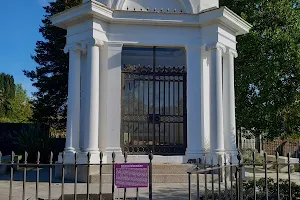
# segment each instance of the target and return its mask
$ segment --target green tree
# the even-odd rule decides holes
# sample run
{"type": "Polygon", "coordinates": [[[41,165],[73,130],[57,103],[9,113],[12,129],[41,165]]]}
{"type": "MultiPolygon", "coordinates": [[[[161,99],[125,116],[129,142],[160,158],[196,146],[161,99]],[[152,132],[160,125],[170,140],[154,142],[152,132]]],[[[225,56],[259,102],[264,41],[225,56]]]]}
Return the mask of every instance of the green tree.
{"type": "Polygon", "coordinates": [[[253,27],[249,34],[237,38],[238,43],[237,48],[240,56],[235,60],[236,88],[236,98],[237,124],[238,128],[243,127],[257,134],[266,133],[269,138],[281,136],[289,136],[296,132],[300,132],[299,127],[299,103],[300,81],[300,23],[300,15],[298,7],[298,2],[295,0],[274,0],[270,1],[262,0],[221,0],[221,5],[227,6],[235,12],[253,25],[253,27]]]}
{"type": "Polygon", "coordinates": [[[9,100],[14,98],[15,92],[15,87],[14,80],[13,76],[7,74],[1,73],[0,74],[0,117],[9,117],[10,113],[10,107],[9,100]]]}
{"type": "Polygon", "coordinates": [[[21,84],[17,84],[16,86],[15,95],[13,99],[7,100],[9,101],[10,109],[10,114],[11,115],[7,116],[0,117],[0,122],[13,123],[24,123],[29,122],[32,116],[32,110],[30,100],[28,96],[27,95],[26,90],[23,89],[21,84]]]}
{"type": "Polygon", "coordinates": [[[4,98],[2,90],[0,90],[0,107],[4,102],[4,98]]]}
{"type": "Polygon", "coordinates": [[[12,110],[11,111],[11,120],[14,122],[20,123],[29,122],[32,116],[32,110],[30,101],[29,97],[28,97],[25,89],[23,89],[21,84],[17,84],[16,87],[16,91],[15,96],[10,102],[12,110]]]}
{"type": "Polygon", "coordinates": [[[49,18],[53,15],[79,4],[79,0],[71,0],[67,1],[63,0],[59,0],[50,3],[44,8],[46,13],[42,21],[43,25],[38,29],[44,38],[42,41],[37,41],[35,50],[35,54],[31,57],[38,65],[35,70],[29,71],[24,71],[25,75],[33,81],[33,85],[39,90],[33,94],[34,98],[33,102],[33,119],[50,125],[57,128],[64,128],[66,120],[66,108],[68,76],[68,55],[64,54],[63,50],[66,43],[66,30],[65,30],[52,26],[49,18]]]}

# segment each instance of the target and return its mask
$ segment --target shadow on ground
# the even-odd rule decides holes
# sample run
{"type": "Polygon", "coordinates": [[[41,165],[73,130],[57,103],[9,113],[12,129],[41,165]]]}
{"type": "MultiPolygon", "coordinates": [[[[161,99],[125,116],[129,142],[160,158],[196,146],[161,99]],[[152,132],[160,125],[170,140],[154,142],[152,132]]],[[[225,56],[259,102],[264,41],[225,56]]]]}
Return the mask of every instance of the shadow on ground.
{"type": "MultiPolygon", "coordinates": [[[[39,171],[39,182],[49,182],[49,174],[50,168],[40,168],[39,171]]],[[[26,171],[26,182],[36,182],[37,178],[37,170],[35,169],[31,169],[26,171]]],[[[14,171],[13,177],[13,181],[23,181],[24,171],[22,170],[16,170],[18,171],[14,171]]],[[[2,175],[0,175],[0,181],[3,180],[10,180],[10,174],[9,169],[8,172],[6,174],[2,175]]],[[[53,167],[52,174],[52,182],[55,183],[61,183],[61,180],[55,178],[55,170],[53,167]]],[[[69,181],[65,180],[65,183],[72,183],[72,181],[69,181]]]]}

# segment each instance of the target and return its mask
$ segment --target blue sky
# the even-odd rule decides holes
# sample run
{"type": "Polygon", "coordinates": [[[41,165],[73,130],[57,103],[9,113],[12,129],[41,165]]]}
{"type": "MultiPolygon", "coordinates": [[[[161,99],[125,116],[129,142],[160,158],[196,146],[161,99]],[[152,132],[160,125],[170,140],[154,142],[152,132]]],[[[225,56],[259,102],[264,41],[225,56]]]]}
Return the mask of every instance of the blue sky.
{"type": "Polygon", "coordinates": [[[31,81],[23,74],[22,69],[30,70],[35,69],[36,63],[31,59],[30,55],[34,54],[34,50],[36,41],[44,39],[38,31],[39,26],[42,24],[41,21],[45,13],[43,7],[43,6],[47,5],[48,0],[2,0],[0,8],[0,46],[1,44],[0,53],[0,73],[2,72],[13,75],[16,83],[21,83],[27,91],[29,95],[36,90],[32,85],[31,81]]]}

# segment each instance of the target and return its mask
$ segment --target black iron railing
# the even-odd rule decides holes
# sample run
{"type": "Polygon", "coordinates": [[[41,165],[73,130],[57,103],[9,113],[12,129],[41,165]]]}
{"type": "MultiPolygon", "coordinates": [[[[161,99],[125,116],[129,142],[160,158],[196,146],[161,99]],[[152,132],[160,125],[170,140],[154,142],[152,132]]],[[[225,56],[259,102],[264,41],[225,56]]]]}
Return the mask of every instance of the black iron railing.
{"type": "MultiPolygon", "coordinates": [[[[65,152],[62,153],[62,163],[53,163],[53,153],[51,152],[49,157],[49,163],[40,163],[40,152],[37,153],[37,159],[36,163],[27,163],[28,155],[27,151],[24,154],[24,161],[20,163],[21,162],[16,162],[16,157],[14,151],[10,156],[11,158],[9,162],[1,162],[3,159],[2,153],[0,151],[0,168],[7,167],[10,172],[9,189],[9,200],[13,200],[13,190],[14,174],[15,168],[23,168],[23,177],[22,200],[27,200],[26,196],[27,182],[27,170],[32,168],[36,170],[35,191],[35,198],[39,200],[40,184],[40,170],[43,168],[49,168],[48,177],[48,200],[54,199],[52,189],[53,174],[53,170],[57,167],[61,168],[61,195],[60,199],[64,200],[66,195],[65,190],[65,178],[66,172],[65,174],[66,167],[71,166],[74,170],[74,188],[72,195],[74,200],[78,199],[79,195],[81,197],[83,195],[78,193],[78,167],[86,167],[86,190],[85,199],[90,199],[91,195],[97,195],[99,200],[115,199],[115,165],[123,163],[116,163],[116,157],[115,153],[112,153],[112,163],[103,163],[103,155],[102,151],[99,155],[100,163],[90,163],[91,154],[89,152],[87,155],[87,163],[83,164],[78,163],[78,155],[76,152],[74,155],[74,163],[65,163],[65,152]],[[99,179],[99,194],[91,194],[90,189],[91,176],[90,171],[90,166],[98,166],[100,178],[99,179]],[[112,175],[111,189],[112,193],[106,195],[103,191],[103,166],[110,166],[112,170],[111,177],[112,175]]],[[[149,152],[148,159],[149,157],[148,168],[148,176],[149,180],[148,184],[149,192],[149,199],[152,200],[152,164],[153,154],[149,152]]],[[[127,153],[124,153],[124,163],[127,163],[127,153]]],[[[126,189],[124,189],[124,199],[128,198],[127,197],[126,189]]],[[[137,196],[139,191],[137,187],[137,196]]]]}
{"type": "Polygon", "coordinates": [[[290,152],[286,157],[280,157],[277,152],[274,161],[269,161],[266,153],[263,154],[263,162],[257,162],[256,153],[252,152],[252,162],[242,163],[243,157],[239,152],[238,157],[238,164],[233,164],[231,154],[229,160],[227,157],[220,156],[218,160],[218,165],[213,164],[215,163],[212,156],[209,164],[207,164],[207,157],[203,156],[203,161],[202,170],[199,166],[188,173],[189,183],[189,200],[193,199],[192,188],[192,176],[197,176],[197,199],[227,199],[245,200],[270,199],[299,199],[300,197],[297,190],[300,188],[300,180],[295,183],[291,181],[292,170],[295,171],[294,165],[298,165],[296,171],[300,169],[300,160],[296,163],[291,162],[290,152]],[[287,179],[283,180],[284,173],[280,173],[280,168],[285,167],[287,168],[287,179]],[[205,184],[204,187],[199,184],[199,176],[204,175],[205,184]],[[261,170],[261,174],[263,170],[263,177],[257,177],[257,170],[261,170]],[[274,183],[269,176],[269,174],[273,174],[276,173],[274,183]],[[211,187],[208,186],[208,179],[211,175],[211,187]],[[251,176],[245,176],[245,172],[247,169],[251,176]],[[286,159],[288,162],[281,162],[280,159],[286,159]],[[272,171],[269,169],[273,167],[273,171],[272,171]],[[204,189],[204,191],[200,191],[200,189],[204,189]],[[218,185],[215,185],[217,181],[218,185]]]}

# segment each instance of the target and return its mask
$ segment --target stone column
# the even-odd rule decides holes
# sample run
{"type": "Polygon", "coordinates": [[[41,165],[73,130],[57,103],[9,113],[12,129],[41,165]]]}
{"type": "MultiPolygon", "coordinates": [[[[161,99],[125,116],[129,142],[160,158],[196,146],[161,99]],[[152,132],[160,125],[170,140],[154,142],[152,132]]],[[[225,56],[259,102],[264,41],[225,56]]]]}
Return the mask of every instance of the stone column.
{"type": "Polygon", "coordinates": [[[107,126],[107,103],[108,77],[108,61],[107,48],[107,44],[103,44],[105,45],[100,49],[100,69],[99,73],[100,78],[99,87],[100,92],[99,103],[99,150],[104,153],[106,149],[107,126]]]}
{"type": "Polygon", "coordinates": [[[234,74],[234,60],[238,55],[236,51],[237,50],[229,49],[225,55],[224,56],[224,66],[223,75],[224,79],[223,84],[223,90],[224,112],[224,124],[225,144],[225,148],[228,154],[229,153],[235,154],[237,153],[236,142],[236,130],[235,109],[235,92],[234,79],[235,81],[234,74]]]}
{"type": "Polygon", "coordinates": [[[70,45],[67,45],[64,50],[67,54],[69,51],[69,66],[68,89],[68,99],[67,122],[67,129],[65,149],[66,154],[72,154],[79,150],[79,144],[80,122],[80,66],[81,62],[80,58],[81,54],[81,46],[78,44],[74,44],[70,45]]]}
{"type": "Polygon", "coordinates": [[[87,61],[84,76],[82,81],[84,81],[83,95],[82,96],[83,116],[84,116],[82,124],[83,124],[83,129],[84,138],[82,152],[84,154],[91,153],[91,162],[99,162],[99,154],[98,137],[99,123],[98,125],[99,119],[99,76],[100,62],[99,58],[100,56],[100,52],[99,47],[103,45],[103,42],[96,39],[92,39],[84,42],[84,46],[86,46],[87,50],[87,61]]]}
{"type": "Polygon", "coordinates": [[[110,162],[112,152],[116,152],[116,159],[122,159],[122,153],[120,145],[121,116],[121,59],[121,55],[122,51],[123,43],[117,42],[108,42],[107,45],[108,62],[107,81],[107,127],[106,150],[105,152],[107,157],[107,161],[110,162]]]}
{"type": "Polygon", "coordinates": [[[219,43],[213,45],[209,45],[206,47],[208,51],[210,51],[211,56],[210,71],[210,102],[211,100],[210,107],[210,121],[211,141],[211,153],[213,154],[222,155],[224,151],[224,144],[223,121],[223,110],[222,87],[222,55],[226,50],[225,46],[219,43]]]}
{"type": "Polygon", "coordinates": [[[190,159],[201,158],[204,151],[204,130],[203,121],[204,123],[203,114],[203,108],[204,104],[203,103],[203,69],[201,63],[201,46],[187,46],[187,107],[187,141],[186,160],[190,159]]]}

